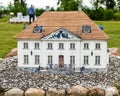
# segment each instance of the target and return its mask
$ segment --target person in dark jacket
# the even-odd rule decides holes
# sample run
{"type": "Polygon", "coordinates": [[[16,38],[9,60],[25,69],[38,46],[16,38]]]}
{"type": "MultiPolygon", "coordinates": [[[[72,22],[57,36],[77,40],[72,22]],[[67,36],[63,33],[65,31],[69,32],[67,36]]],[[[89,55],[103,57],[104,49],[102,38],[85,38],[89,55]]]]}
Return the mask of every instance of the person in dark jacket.
{"type": "Polygon", "coordinates": [[[29,23],[30,25],[33,20],[34,22],[35,18],[35,10],[32,4],[31,6],[27,11],[28,16],[29,14],[29,23]],[[32,21],[31,21],[31,20],[32,20],[32,21]]]}

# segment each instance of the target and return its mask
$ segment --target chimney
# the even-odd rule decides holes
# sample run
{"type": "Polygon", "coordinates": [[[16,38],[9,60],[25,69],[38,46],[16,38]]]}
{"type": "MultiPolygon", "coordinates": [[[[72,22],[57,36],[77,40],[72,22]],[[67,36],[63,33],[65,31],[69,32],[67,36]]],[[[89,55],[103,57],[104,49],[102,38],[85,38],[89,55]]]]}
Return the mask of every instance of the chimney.
{"type": "Polygon", "coordinates": [[[50,8],[49,6],[46,6],[46,12],[49,12],[50,8]]]}
{"type": "Polygon", "coordinates": [[[82,11],[82,8],[80,4],[78,7],[78,11],[82,11]]]}

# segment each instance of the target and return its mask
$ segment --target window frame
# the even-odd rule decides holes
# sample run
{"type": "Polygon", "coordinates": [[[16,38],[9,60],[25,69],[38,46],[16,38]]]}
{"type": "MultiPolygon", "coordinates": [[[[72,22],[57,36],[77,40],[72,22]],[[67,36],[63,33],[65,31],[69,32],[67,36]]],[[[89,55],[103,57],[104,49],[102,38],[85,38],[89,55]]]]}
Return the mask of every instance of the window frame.
{"type": "Polygon", "coordinates": [[[71,55],[73,56],[70,56],[70,64],[75,65],[75,56],[71,55]]]}
{"type": "Polygon", "coordinates": [[[35,57],[35,63],[36,65],[40,64],[40,55],[35,55],[34,59],[35,57]]]}
{"type": "Polygon", "coordinates": [[[96,57],[95,55],[95,65],[101,65],[101,57],[97,55],[96,57]]]}
{"type": "Polygon", "coordinates": [[[53,56],[52,55],[48,55],[48,64],[53,64],[53,56]]]}
{"type": "Polygon", "coordinates": [[[59,43],[59,49],[62,50],[64,49],[64,43],[59,43]]]}
{"type": "Polygon", "coordinates": [[[86,55],[82,58],[84,58],[83,61],[84,59],[83,64],[85,65],[89,65],[89,57],[90,56],[86,55]]]}
{"type": "Polygon", "coordinates": [[[102,49],[101,48],[101,44],[100,43],[96,43],[95,45],[95,49],[98,50],[102,49]]]}
{"type": "Polygon", "coordinates": [[[70,50],[75,50],[75,43],[70,43],[70,50]]]}
{"type": "Polygon", "coordinates": [[[23,43],[23,49],[28,49],[28,43],[23,43]]]}
{"type": "Polygon", "coordinates": [[[34,43],[34,49],[40,49],[40,44],[38,43],[34,43]]]}
{"type": "Polygon", "coordinates": [[[24,60],[23,58],[24,62],[23,60],[24,64],[29,64],[29,55],[25,55],[23,56],[24,60]]]}
{"type": "Polygon", "coordinates": [[[52,43],[48,43],[48,48],[46,49],[51,49],[49,50],[53,49],[53,44],[52,43]]]}
{"type": "Polygon", "coordinates": [[[84,43],[84,48],[82,49],[87,50],[89,49],[89,43],[84,43]]]}

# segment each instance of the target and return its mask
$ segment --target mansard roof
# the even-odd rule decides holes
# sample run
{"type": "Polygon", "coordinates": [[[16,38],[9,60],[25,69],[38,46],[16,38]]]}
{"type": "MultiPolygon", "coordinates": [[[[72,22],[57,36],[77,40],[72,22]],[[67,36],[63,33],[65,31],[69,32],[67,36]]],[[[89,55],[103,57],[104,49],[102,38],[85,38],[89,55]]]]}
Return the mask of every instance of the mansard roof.
{"type": "Polygon", "coordinates": [[[16,39],[41,39],[51,33],[61,28],[64,28],[70,31],[71,32],[72,32],[82,39],[88,39],[93,40],[91,39],[95,40],[93,39],[101,40],[105,40],[109,39],[109,36],[104,33],[104,31],[99,28],[94,22],[95,21],[93,21],[82,11],[48,11],[50,12],[45,12],[40,16],[33,22],[29,25],[27,29],[24,30],[16,36],[16,39]],[[42,31],[44,32],[38,33],[34,33],[33,30],[36,25],[41,26],[43,26],[43,30],[42,31]],[[89,33],[83,33],[82,30],[82,26],[90,26],[91,28],[91,32],[89,33]]]}

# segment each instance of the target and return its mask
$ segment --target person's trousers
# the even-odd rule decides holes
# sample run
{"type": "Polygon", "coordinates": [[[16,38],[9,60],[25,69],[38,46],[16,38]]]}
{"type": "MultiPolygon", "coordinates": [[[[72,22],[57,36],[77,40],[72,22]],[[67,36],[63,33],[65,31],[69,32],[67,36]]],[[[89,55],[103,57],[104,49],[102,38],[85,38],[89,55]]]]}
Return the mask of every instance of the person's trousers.
{"type": "Polygon", "coordinates": [[[30,14],[29,17],[29,23],[30,25],[32,21],[33,22],[35,19],[34,14],[30,14]]]}

